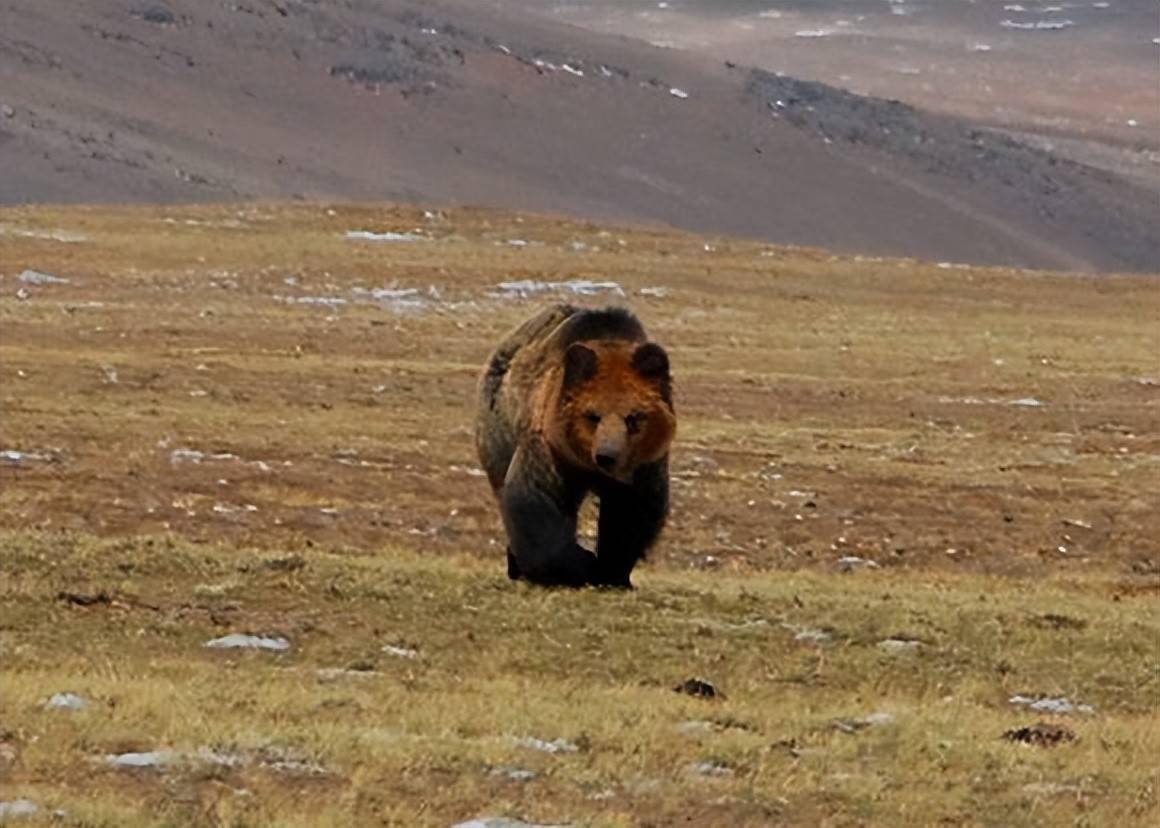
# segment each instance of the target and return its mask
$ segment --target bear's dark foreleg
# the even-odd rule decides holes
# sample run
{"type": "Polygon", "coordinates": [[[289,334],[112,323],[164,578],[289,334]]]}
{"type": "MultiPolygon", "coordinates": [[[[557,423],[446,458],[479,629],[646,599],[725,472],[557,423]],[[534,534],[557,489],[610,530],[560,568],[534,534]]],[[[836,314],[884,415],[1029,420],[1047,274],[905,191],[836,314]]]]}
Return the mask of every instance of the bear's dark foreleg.
{"type": "Polygon", "coordinates": [[[508,576],[523,578],[540,585],[580,587],[596,581],[596,559],[593,554],[576,543],[578,499],[570,498],[560,482],[552,477],[532,453],[521,448],[516,453],[500,494],[502,517],[509,541],[508,554],[508,576]]]}
{"type": "Polygon", "coordinates": [[[631,484],[608,484],[597,493],[600,499],[597,550],[597,585],[631,588],[630,575],[634,567],[656,540],[667,519],[669,507],[668,463],[666,458],[657,463],[639,468],[631,484]]]}

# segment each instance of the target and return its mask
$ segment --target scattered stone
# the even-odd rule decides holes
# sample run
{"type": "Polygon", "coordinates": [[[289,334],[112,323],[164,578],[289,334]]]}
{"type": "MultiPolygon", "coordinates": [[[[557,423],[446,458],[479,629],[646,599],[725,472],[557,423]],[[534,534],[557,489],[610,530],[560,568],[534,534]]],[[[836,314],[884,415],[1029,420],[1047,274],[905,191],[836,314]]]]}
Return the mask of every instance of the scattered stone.
{"type": "Polygon", "coordinates": [[[643,287],[637,290],[637,295],[656,298],[663,298],[668,295],[668,289],[664,287],[643,287]]]}
{"type": "Polygon", "coordinates": [[[579,746],[561,738],[550,741],[543,740],[533,737],[524,737],[515,739],[516,744],[550,754],[575,753],[579,751],[579,746]]]}
{"type": "Polygon", "coordinates": [[[0,105],[0,115],[7,119],[12,119],[15,115],[15,110],[9,105],[0,105]]]}
{"type": "Polygon", "coordinates": [[[272,651],[285,651],[290,649],[290,643],[287,639],[279,637],[269,637],[235,633],[205,642],[203,647],[218,649],[256,649],[272,651]]]}
{"type": "Polygon", "coordinates": [[[862,569],[876,569],[881,567],[876,561],[855,556],[845,556],[838,559],[836,563],[840,571],[845,572],[849,572],[862,569]]]}
{"type": "Polygon", "coordinates": [[[419,653],[416,649],[391,645],[385,645],[381,648],[384,653],[400,658],[409,659],[415,659],[419,657],[419,653]]]}
{"type": "Polygon", "coordinates": [[[872,727],[881,726],[894,723],[895,719],[892,714],[885,712],[876,712],[860,718],[839,719],[832,722],[834,728],[845,733],[854,733],[872,727]]]}
{"type": "Polygon", "coordinates": [[[690,770],[694,773],[704,776],[720,777],[731,776],[734,772],[732,768],[720,762],[714,761],[704,761],[695,763],[690,766],[690,770]]]}
{"type": "Polygon", "coordinates": [[[1064,697],[1057,698],[1045,697],[1033,697],[1017,694],[1009,698],[1009,704],[1027,707],[1032,710],[1039,712],[1062,714],[1080,713],[1091,714],[1095,710],[1089,705],[1076,703],[1064,697]]]}
{"type": "Polygon", "coordinates": [[[716,729],[712,722],[705,720],[692,720],[679,723],[674,727],[678,732],[687,735],[697,735],[712,732],[716,729]]]}
{"type": "Polygon", "coordinates": [[[807,627],[797,631],[794,636],[794,641],[800,641],[816,643],[824,643],[832,640],[832,633],[824,629],[807,627]]]}
{"type": "Polygon", "coordinates": [[[0,821],[7,821],[13,819],[36,815],[39,811],[39,807],[32,801],[25,799],[8,801],[0,801],[0,821]]]}
{"type": "Polygon", "coordinates": [[[371,231],[347,231],[345,235],[346,239],[379,242],[409,242],[426,240],[426,237],[414,233],[389,231],[380,233],[371,231]]]}
{"type": "Polygon", "coordinates": [[[1074,21],[1069,19],[1042,20],[1031,22],[1019,22],[1006,19],[1000,22],[1001,27],[1019,30],[1039,31],[1048,30],[1059,30],[1071,27],[1076,25],[1074,21]]]}
{"type": "Polygon", "coordinates": [[[1075,741],[1076,736],[1075,732],[1061,725],[1040,722],[1032,726],[1028,726],[1007,730],[1002,737],[1007,740],[1042,747],[1052,747],[1065,742],[1075,741]]]}
{"type": "Polygon", "coordinates": [[[693,677],[673,687],[674,691],[680,693],[696,697],[709,699],[718,698],[724,698],[724,695],[711,683],[701,678],[693,677]]]}
{"type": "Polygon", "coordinates": [[[45,707],[52,709],[81,710],[89,707],[91,703],[86,699],[78,695],[68,692],[54,694],[46,703],[45,707]]]}
{"type": "Polygon", "coordinates": [[[17,464],[27,461],[38,461],[51,459],[48,455],[24,452],[16,450],[4,450],[0,452],[0,460],[10,463],[17,464]]]}
{"type": "Polygon", "coordinates": [[[892,654],[899,654],[916,652],[921,643],[915,640],[894,638],[890,638],[878,642],[877,647],[884,652],[892,654]]]}
{"type": "Polygon", "coordinates": [[[142,20],[157,25],[172,25],[176,23],[176,18],[172,12],[163,6],[155,5],[150,5],[138,13],[142,20]]]}
{"type": "Polygon", "coordinates": [[[30,269],[20,273],[18,277],[19,281],[24,284],[35,285],[64,284],[70,283],[70,279],[30,269]]]}
{"type": "Polygon", "coordinates": [[[531,295],[547,292],[566,292],[584,296],[590,296],[605,292],[621,296],[625,295],[623,289],[615,282],[610,281],[600,282],[589,280],[571,280],[563,282],[546,282],[531,280],[500,282],[496,286],[500,293],[492,295],[508,298],[524,298],[531,295]]]}
{"type": "Polygon", "coordinates": [[[118,768],[132,769],[143,768],[158,768],[174,764],[181,758],[176,752],[167,750],[144,752],[131,752],[119,754],[112,754],[105,757],[106,761],[111,765],[118,768]]]}
{"type": "Polygon", "coordinates": [[[114,600],[107,592],[103,591],[94,594],[76,593],[65,591],[59,591],[56,596],[57,600],[62,601],[70,605],[83,607],[100,606],[108,606],[113,605],[114,600]]]}
{"type": "Polygon", "coordinates": [[[489,775],[506,778],[513,781],[519,781],[521,782],[534,780],[538,775],[533,771],[528,769],[513,767],[497,767],[490,770],[489,775]]]}
{"type": "Polygon", "coordinates": [[[689,97],[689,93],[679,88],[674,87],[669,90],[670,95],[679,99],[686,99],[689,97]]]}

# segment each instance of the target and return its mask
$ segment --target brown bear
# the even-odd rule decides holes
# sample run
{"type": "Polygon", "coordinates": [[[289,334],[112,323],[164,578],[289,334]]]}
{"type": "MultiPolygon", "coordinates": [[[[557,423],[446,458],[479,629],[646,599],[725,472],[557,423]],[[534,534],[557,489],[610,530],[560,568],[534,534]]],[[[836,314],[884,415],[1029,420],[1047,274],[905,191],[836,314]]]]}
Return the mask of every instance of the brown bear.
{"type": "Polygon", "coordinates": [[[479,380],[476,444],[480,460],[499,503],[508,541],[508,576],[543,585],[577,586],[590,585],[631,588],[630,573],[659,535],[668,514],[668,457],[676,426],[669,361],[665,350],[648,339],[639,320],[627,310],[616,308],[593,310],[558,304],[541,312],[510,333],[491,355],[479,380]],[[577,512],[589,492],[599,499],[598,539],[594,553],[576,543],[577,512]]]}

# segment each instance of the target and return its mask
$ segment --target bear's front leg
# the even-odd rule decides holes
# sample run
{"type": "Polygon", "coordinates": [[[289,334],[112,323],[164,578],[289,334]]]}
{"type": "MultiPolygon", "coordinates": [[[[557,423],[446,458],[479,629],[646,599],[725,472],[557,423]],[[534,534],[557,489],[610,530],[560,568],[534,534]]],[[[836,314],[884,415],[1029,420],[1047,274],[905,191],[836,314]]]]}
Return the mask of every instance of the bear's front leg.
{"type": "Polygon", "coordinates": [[[597,549],[597,584],[607,586],[631,589],[630,574],[637,563],[656,540],[666,521],[669,509],[668,457],[658,462],[639,468],[630,484],[611,482],[602,487],[598,493],[600,500],[597,549]]]}
{"type": "Polygon", "coordinates": [[[579,499],[572,497],[540,451],[522,445],[516,452],[500,493],[501,511],[509,542],[508,572],[540,585],[578,587],[593,583],[596,579],[596,557],[575,542],[579,499]]]}

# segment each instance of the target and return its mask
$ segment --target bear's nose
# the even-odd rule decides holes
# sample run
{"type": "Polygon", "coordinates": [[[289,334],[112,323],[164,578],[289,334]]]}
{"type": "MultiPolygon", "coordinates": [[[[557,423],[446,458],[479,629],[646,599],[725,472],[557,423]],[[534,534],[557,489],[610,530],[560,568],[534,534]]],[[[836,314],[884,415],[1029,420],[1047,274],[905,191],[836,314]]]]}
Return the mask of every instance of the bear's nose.
{"type": "Polygon", "coordinates": [[[601,469],[606,471],[609,470],[615,466],[617,459],[617,454],[601,451],[596,454],[595,459],[597,464],[601,469]]]}

